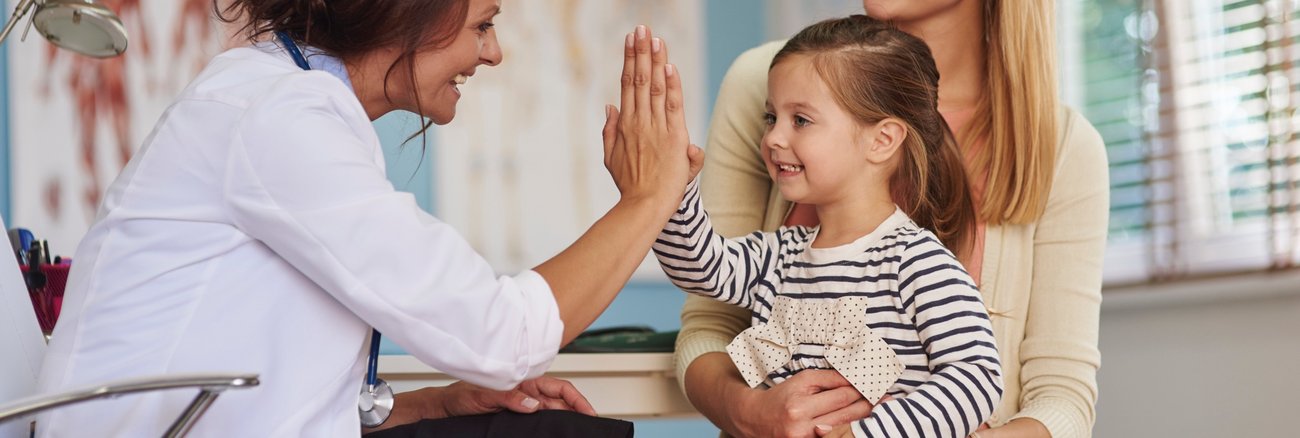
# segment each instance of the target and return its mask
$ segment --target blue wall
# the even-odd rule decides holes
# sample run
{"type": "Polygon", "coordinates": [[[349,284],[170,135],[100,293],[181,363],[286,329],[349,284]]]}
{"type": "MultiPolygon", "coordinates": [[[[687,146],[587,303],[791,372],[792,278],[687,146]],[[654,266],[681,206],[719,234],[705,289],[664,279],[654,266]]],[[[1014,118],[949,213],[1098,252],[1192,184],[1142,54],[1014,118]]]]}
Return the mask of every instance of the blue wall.
{"type": "Polygon", "coordinates": [[[435,136],[430,128],[429,135],[423,135],[407,140],[413,134],[419,132],[422,125],[418,116],[408,112],[393,112],[373,122],[383,147],[388,177],[396,189],[412,193],[420,207],[431,213],[436,214],[436,192],[433,187],[432,173],[435,163],[435,136]]]}

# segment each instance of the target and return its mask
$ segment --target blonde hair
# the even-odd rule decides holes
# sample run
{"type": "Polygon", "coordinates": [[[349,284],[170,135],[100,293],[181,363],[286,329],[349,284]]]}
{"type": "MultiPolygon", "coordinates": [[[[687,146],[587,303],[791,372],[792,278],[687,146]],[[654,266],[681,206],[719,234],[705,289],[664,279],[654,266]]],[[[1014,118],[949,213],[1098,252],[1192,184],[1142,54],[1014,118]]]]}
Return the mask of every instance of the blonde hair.
{"type": "Polygon", "coordinates": [[[987,58],[985,93],[968,128],[960,140],[966,146],[979,139],[987,139],[987,144],[975,152],[968,169],[987,169],[983,199],[977,215],[988,224],[1024,224],[1036,221],[1044,213],[1054,173],[1058,134],[1058,101],[1053,19],[1055,0],[986,0],[983,20],[985,25],[987,58]]]}

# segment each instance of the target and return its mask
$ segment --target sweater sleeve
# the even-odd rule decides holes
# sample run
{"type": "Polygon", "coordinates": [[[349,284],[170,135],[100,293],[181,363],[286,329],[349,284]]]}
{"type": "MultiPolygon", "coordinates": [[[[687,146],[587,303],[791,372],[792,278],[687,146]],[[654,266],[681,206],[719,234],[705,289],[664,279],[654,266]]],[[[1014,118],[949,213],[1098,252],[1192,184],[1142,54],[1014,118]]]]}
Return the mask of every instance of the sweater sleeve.
{"type": "Polygon", "coordinates": [[[913,320],[931,372],[930,379],[917,386],[915,391],[876,406],[869,417],[854,423],[855,435],[872,437],[964,437],[988,419],[1000,401],[1003,391],[1002,372],[989,317],[973,282],[957,260],[930,233],[922,233],[904,250],[899,272],[899,288],[902,308],[913,320]]]}
{"type": "Polygon", "coordinates": [[[1067,110],[1062,119],[1066,124],[1057,170],[1044,215],[1039,221],[1034,235],[1032,292],[1026,318],[1025,336],[1020,346],[1022,396],[1021,409],[1013,418],[1032,418],[1043,424],[1054,438],[1074,438],[1091,436],[1097,397],[1096,373],[1100,365],[1098,341],[1103,259],[1108,225],[1109,201],[1108,167],[1104,144],[1099,134],[1081,115],[1067,110]]]}
{"type": "Polygon", "coordinates": [[[779,247],[774,235],[755,232],[741,238],[729,240],[715,233],[707,214],[701,207],[698,183],[693,182],[688,188],[680,207],[670,219],[652,247],[667,277],[683,291],[754,311],[762,303],[770,302],[770,294],[763,294],[761,285],[768,272],[775,266],[779,247]]]}
{"type": "MultiPolygon", "coordinates": [[[[713,111],[706,148],[706,157],[700,181],[703,204],[710,214],[717,232],[724,237],[736,237],[762,228],[772,184],[759,154],[759,144],[764,131],[762,115],[767,93],[766,86],[769,63],[785,42],[776,41],[751,49],[738,57],[723,79],[713,111]]],[[[687,297],[681,316],[682,326],[675,349],[676,374],[679,384],[684,385],[686,371],[692,362],[701,355],[717,352],[725,354],[726,345],[750,324],[750,312],[709,298],[692,295],[687,297]]]]}

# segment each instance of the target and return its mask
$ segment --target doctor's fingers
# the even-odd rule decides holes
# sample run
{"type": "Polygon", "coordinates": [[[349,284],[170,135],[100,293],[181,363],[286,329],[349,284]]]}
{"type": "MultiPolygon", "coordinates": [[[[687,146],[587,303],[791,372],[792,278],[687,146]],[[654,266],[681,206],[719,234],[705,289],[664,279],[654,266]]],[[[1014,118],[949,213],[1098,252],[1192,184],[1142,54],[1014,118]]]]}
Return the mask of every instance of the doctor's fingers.
{"type": "Polygon", "coordinates": [[[651,80],[650,64],[651,46],[650,38],[652,38],[649,28],[643,25],[638,25],[633,32],[628,34],[625,41],[623,69],[620,82],[621,90],[621,99],[620,108],[622,116],[620,123],[626,126],[639,118],[648,123],[650,106],[649,95],[649,84],[651,80]]]}
{"type": "Polygon", "coordinates": [[[604,163],[607,169],[611,164],[611,157],[612,151],[618,138],[619,110],[612,105],[605,105],[606,119],[604,126],[601,133],[602,136],[604,163]]]}
{"type": "Polygon", "coordinates": [[[688,144],[687,151],[690,167],[688,182],[696,176],[702,166],[703,150],[693,144],[689,144],[690,140],[685,118],[681,78],[674,64],[666,64],[665,68],[666,74],[666,92],[664,109],[666,120],[666,127],[670,137],[675,144],[688,144]]]}
{"type": "Polygon", "coordinates": [[[638,25],[636,29],[636,37],[634,42],[635,60],[635,71],[633,80],[635,91],[634,119],[646,126],[652,123],[651,85],[653,80],[652,40],[653,36],[651,29],[645,25],[638,25]]]}
{"type": "Polygon", "coordinates": [[[591,404],[572,383],[566,380],[547,377],[543,377],[524,382],[519,388],[541,399],[548,408],[571,410],[587,415],[593,416],[597,415],[591,404]]]}
{"type": "Polygon", "coordinates": [[[629,122],[626,118],[631,116],[634,112],[635,104],[635,78],[636,72],[635,65],[636,61],[635,42],[635,32],[627,34],[625,41],[623,68],[620,79],[620,101],[619,108],[621,112],[620,121],[624,123],[629,122]]]}
{"type": "Polygon", "coordinates": [[[667,127],[667,117],[665,110],[666,84],[667,46],[661,38],[656,37],[651,40],[651,78],[649,90],[650,100],[651,121],[656,128],[663,129],[667,127]]]}

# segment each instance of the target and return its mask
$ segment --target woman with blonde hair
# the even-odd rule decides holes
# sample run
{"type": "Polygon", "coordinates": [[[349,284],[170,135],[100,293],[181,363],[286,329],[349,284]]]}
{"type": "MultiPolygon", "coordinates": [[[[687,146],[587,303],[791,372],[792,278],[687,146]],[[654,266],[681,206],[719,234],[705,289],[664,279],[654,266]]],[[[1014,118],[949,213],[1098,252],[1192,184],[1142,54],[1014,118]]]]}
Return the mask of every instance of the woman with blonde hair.
{"type": "MultiPolygon", "coordinates": [[[[964,155],[979,218],[972,249],[957,255],[979,286],[990,315],[1004,373],[1005,394],[984,428],[971,435],[981,437],[1079,437],[1091,435],[1097,394],[1096,372],[1101,362],[1097,344],[1102,262],[1108,218],[1109,188],[1104,144],[1095,130],[1081,115],[1057,103],[1052,0],[956,0],[936,1],[863,0],[868,15],[894,22],[899,28],[924,40],[931,48],[940,72],[939,110],[955,132],[964,155]]],[[[873,406],[834,370],[811,370],[796,375],[768,391],[750,389],[724,349],[750,323],[749,312],[705,298],[690,296],[682,311],[682,331],[677,344],[678,379],[692,404],[724,431],[737,436],[808,436],[869,414],[873,406]]],[[[815,210],[785,200],[767,175],[760,153],[768,68],[784,41],[765,44],[742,54],[727,72],[715,105],[700,190],[717,231],[727,237],[789,225],[817,224],[815,210]]]]}

